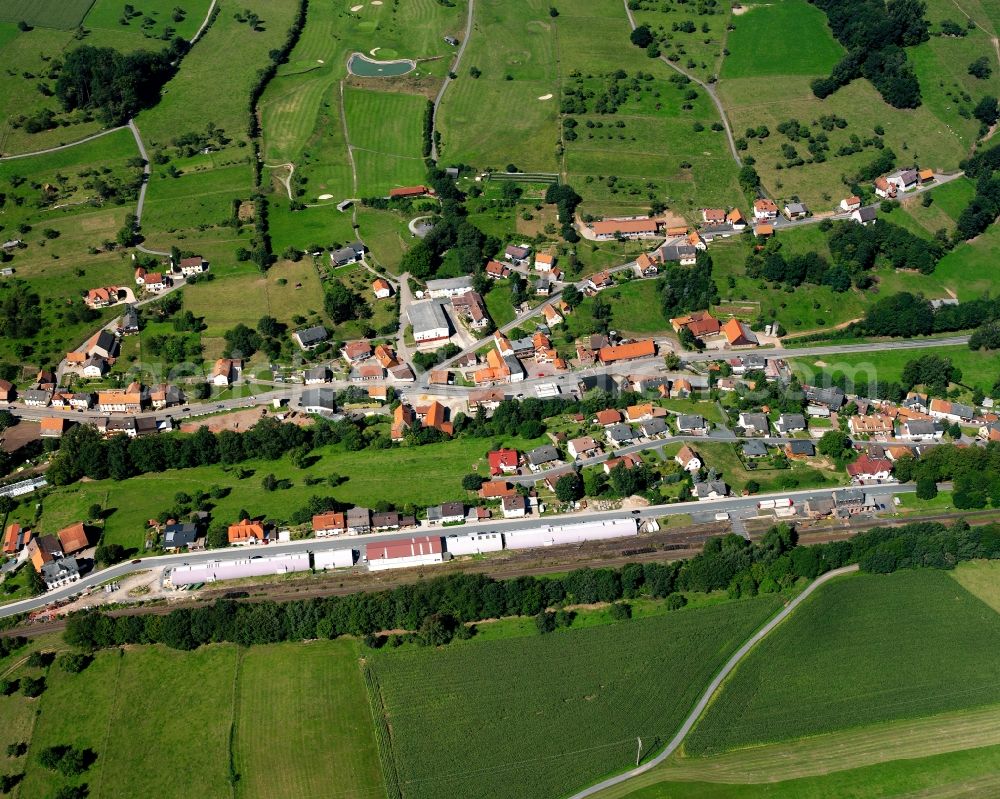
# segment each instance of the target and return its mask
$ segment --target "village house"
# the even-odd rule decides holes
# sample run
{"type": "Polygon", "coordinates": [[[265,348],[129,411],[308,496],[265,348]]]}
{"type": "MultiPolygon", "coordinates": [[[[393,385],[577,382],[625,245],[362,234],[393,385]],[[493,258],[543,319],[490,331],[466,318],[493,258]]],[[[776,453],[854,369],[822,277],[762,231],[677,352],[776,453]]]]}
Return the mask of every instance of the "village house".
{"type": "Polygon", "coordinates": [[[815,417],[828,417],[830,413],[839,411],[846,402],[844,391],[838,387],[811,387],[807,386],[804,391],[807,402],[807,415],[815,417]]]}
{"type": "Polygon", "coordinates": [[[888,184],[895,188],[895,194],[908,191],[916,187],[918,183],[918,174],[916,170],[911,168],[899,170],[887,176],[886,180],[888,184]]]}
{"type": "Polygon", "coordinates": [[[327,366],[319,366],[305,370],[304,375],[304,385],[310,385],[323,384],[329,382],[331,374],[327,366]]]}
{"type": "Polygon", "coordinates": [[[467,275],[461,277],[433,279],[426,282],[426,288],[425,295],[431,298],[438,299],[448,299],[459,296],[473,290],[473,280],[471,276],[467,275]]]}
{"type": "Polygon", "coordinates": [[[518,469],[519,458],[517,450],[509,449],[500,449],[498,450],[490,451],[487,456],[491,476],[497,476],[503,474],[515,474],[518,469]]]}
{"type": "Polygon", "coordinates": [[[550,304],[546,304],[541,311],[546,324],[550,327],[556,326],[564,321],[563,316],[550,304]]]}
{"type": "Polygon", "coordinates": [[[98,398],[97,402],[98,410],[104,413],[137,413],[141,411],[142,405],[141,389],[136,386],[125,389],[112,389],[98,392],[98,398]]]}
{"type": "Polygon", "coordinates": [[[344,247],[331,251],[330,256],[331,264],[335,267],[341,267],[347,265],[356,263],[361,261],[366,251],[365,245],[359,241],[354,241],[344,247]]]}
{"type": "Polygon", "coordinates": [[[446,421],[447,408],[437,401],[434,401],[428,405],[416,407],[415,411],[417,418],[424,427],[433,428],[449,436],[453,434],[453,427],[451,422],[446,421]]]}
{"type": "Polygon", "coordinates": [[[42,438],[61,438],[67,426],[67,420],[55,417],[43,417],[40,421],[40,428],[39,433],[42,438]]]}
{"type": "Polygon", "coordinates": [[[939,421],[909,419],[896,428],[896,437],[902,440],[918,442],[937,441],[943,437],[944,425],[939,421]]]}
{"type": "Polygon", "coordinates": [[[776,219],[779,213],[777,205],[771,200],[767,198],[762,198],[754,201],[754,219],[758,222],[764,222],[776,219]]]}
{"type": "Polygon", "coordinates": [[[479,330],[489,327],[491,321],[482,298],[476,291],[470,291],[452,298],[451,303],[456,314],[466,320],[472,329],[479,330]]]}
{"type": "Polygon", "coordinates": [[[436,506],[428,507],[426,510],[427,520],[429,524],[456,524],[465,521],[465,508],[463,502],[447,502],[436,506]]]}
{"type": "Polygon", "coordinates": [[[595,418],[596,423],[606,428],[622,421],[622,414],[616,409],[605,409],[596,413],[595,418]]]}
{"type": "Polygon", "coordinates": [[[341,350],[341,353],[347,362],[352,365],[359,363],[372,357],[373,350],[369,342],[364,340],[347,342],[341,350]]]}
{"type": "Polygon", "coordinates": [[[727,215],[726,210],[717,208],[713,209],[706,208],[701,210],[702,217],[702,221],[707,224],[714,225],[722,224],[726,221],[727,215]]]}
{"type": "Polygon", "coordinates": [[[733,208],[727,216],[727,221],[729,225],[731,225],[734,231],[739,232],[743,231],[747,226],[747,222],[739,209],[733,208]]]}
{"type": "Polygon", "coordinates": [[[244,546],[262,544],[268,539],[269,529],[262,522],[252,521],[248,519],[243,519],[237,523],[228,527],[227,532],[228,541],[230,546],[244,546]]]}
{"type": "Polygon", "coordinates": [[[723,481],[715,480],[694,483],[693,492],[698,501],[705,501],[721,499],[728,495],[728,489],[726,485],[723,481]]]}
{"type": "Polygon", "coordinates": [[[618,362],[652,356],[656,356],[656,348],[653,339],[646,339],[630,343],[603,347],[598,352],[598,359],[605,365],[618,362]]]}
{"type": "Polygon", "coordinates": [[[861,205],[861,201],[860,197],[852,195],[841,200],[839,207],[843,212],[851,212],[860,209],[861,205]]]}
{"type": "Polygon", "coordinates": [[[0,378],[0,401],[5,402],[12,402],[16,396],[16,390],[14,385],[10,382],[0,378]]]}
{"type": "Polygon", "coordinates": [[[116,354],[118,346],[118,341],[116,336],[108,330],[102,330],[88,341],[85,347],[85,351],[92,356],[99,356],[108,359],[112,358],[116,354]]]}
{"type": "Polygon", "coordinates": [[[572,439],[567,444],[567,450],[572,458],[579,460],[593,457],[600,452],[599,444],[590,436],[584,436],[572,439]]]}
{"type": "Polygon", "coordinates": [[[885,177],[877,177],[874,182],[874,190],[876,195],[883,199],[887,199],[895,197],[896,191],[896,186],[888,181],[885,177]]]}
{"type": "Polygon", "coordinates": [[[847,465],[847,473],[856,483],[873,482],[884,482],[890,480],[893,466],[891,461],[885,458],[872,458],[867,454],[863,454],[855,461],[847,465]]]}
{"type": "Polygon", "coordinates": [[[753,347],[758,345],[759,341],[748,325],[733,317],[721,327],[721,332],[725,337],[729,347],[734,348],[740,348],[753,347]]]}
{"type": "Polygon", "coordinates": [[[510,263],[516,266],[527,266],[531,256],[531,248],[526,245],[508,245],[505,250],[505,259],[510,263]]]}
{"type": "Polygon", "coordinates": [[[697,248],[688,244],[669,243],[669,244],[664,243],[655,252],[656,259],[663,263],[678,263],[683,266],[695,265],[697,258],[697,248]]]}
{"type": "Polygon", "coordinates": [[[613,281],[611,274],[608,270],[595,273],[587,278],[585,284],[585,288],[594,291],[600,291],[612,285],[613,281]]]}
{"type": "Polygon", "coordinates": [[[967,423],[972,421],[975,415],[975,411],[972,407],[962,404],[936,398],[931,400],[928,409],[930,416],[937,419],[942,419],[952,423],[967,423]]]}
{"type": "Polygon", "coordinates": [[[773,225],[766,223],[760,223],[754,227],[753,231],[755,238],[764,239],[772,237],[775,231],[773,225]]]}
{"type": "Polygon", "coordinates": [[[808,208],[803,204],[799,202],[793,202],[785,205],[784,210],[784,215],[790,220],[797,220],[806,218],[809,214],[808,208]]]}
{"type": "Polygon", "coordinates": [[[196,523],[175,523],[168,523],[162,530],[161,545],[165,552],[174,552],[184,549],[190,549],[194,547],[199,537],[199,529],[196,523]]]}
{"type": "Polygon", "coordinates": [[[664,417],[668,414],[666,409],[651,403],[644,403],[626,407],[625,417],[626,421],[632,423],[650,420],[656,417],[664,417]]]}
{"type": "Polygon", "coordinates": [[[612,458],[606,461],[603,465],[603,470],[605,474],[610,475],[613,470],[619,466],[627,470],[630,470],[642,465],[642,461],[640,456],[636,454],[630,454],[626,453],[619,457],[612,458]]]}
{"type": "Polygon", "coordinates": [[[383,278],[377,278],[372,284],[372,290],[376,299],[386,299],[392,296],[392,288],[390,283],[383,278]]]}
{"type": "Polygon", "coordinates": [[[894,432],[893,420],[888,416],[879,414],[871,415],[854,415],[849,420],[848,425],[852,435],[859,436],[864,435],[885,438],[892,437],[894,432]]]}
{"type": "Polygon", "coordinates": [[[370,382],[380,380],[385,377],[385,371],[380,364],[366,361],[355,366],[352,370],[349,377],[351,382],[360,383],[370,382]]]}
{"type": "Polygon", "coordinates": [[[298,330],[293,333],[293,337],[301,349],[306,350],[310,350],[315,348],[328,339],[328,331],[322,326],[313,326],[311,327],[298,330]]]}
{"type": "Polygon", "coordinates": [[[395,409],[393,415],[393,420],[391,428],[391,439],[394,441],[402,440],[410,429],[412,429],[416,421],[416,415],[412,408],[405,404],[400,404],[395,409]]]}
{"type": "Polygon", "coordinates": [[[502,497],[501,502],[502,514],[505,519],[516,518],[524,518],[528,513],[528,503],[525,497],[515,493],[513,495],[502,497]]]}
{"type": "Polygon", "coordinates": [[[854,210],[851,214],[851,219],[855,222],[864,226],[868,226],[877,222],[877,209],[873,206],[867,206],[854,210]]]}
{"type": "Polygon", "coordinates": [[[194,256],[181,259],[178,265],[180,273],[185,277],[189,277],[198,275],[208,271],[208,263],[202,256],[194,256]]]}
{"type": "Polygon", "coordinates": [[[699,339],[709,336],[717,335],[721,329],[721,323],[707,311],[699,311],[676,318],[670,319],[670,323],[675,332],[679,333],[683,329],[687,329],[694,337],[699,339]]]}
{"type": "Polygon", "coordinates": [[[703,464],[702,460],[695,451],[685,444],[681,448],[675,456],[674,459],[682,468],[691,473],[696,473],[702,468],[703,464]]]}
{"type": "Polygon", "coordinates": [[[92,289],[90,289],[85,297],[85,304],[94,309],[98,309],[110,306],[120,301],[122,297],[122,290],[115,286],[109,286],[92,289]]]}
{"type": "Polygon", "coordinates": [[[220,387],[226,387],[240,380],[242,372],[242,360],[234,359],[220,358],[215,363],[209,381],[214,385],[220,387]]]}
{"type": "Polygon", "coordinates": [[[345,519],[346,523],[347,531],[349,535],[361,535],[369,533],[371,529],[371,512],[368,508],[360,507],[351,507],[346,513],[345,519]]]}
{"type": "Polygon", "coordinates": [[[619,423],[611,426],[606,429],[605,435],[609,443],[613,446],[620,446],[631,442],[635,439],[635,435],[631,427],[627,425],[619,423]]]}
{"type": "Polygon", "coordinates": [[[540,252],[535,255],[534,269],[543,272],[550,272],[555,265],[556,258],[553,254],[546,252],[540,252]]]}
{"type": "Polygon", "coordinates": [[[343,534],[346,530],[345,514],[338,512],[326,512],[312,516],[312,527],[314,536],[319,537],[329,537],[343,534]]]}
{"type": "Polygon", "coordinates": [[[709,425],[705,418],[699,415],[682,414],[677,417],[677,427],[679,435],[706,435],[709,431],[709,425]]]}
{"type": "Polygon", "coordinates": [[[770,427],[770,420],[766,413],[740,412],[738,419],[738,425],[746,431],[758,435],[765,435],[769,433],[770,427]]]}
{"type": "Polygon", "coordinates": [[[525,457],[530,469],[535,472],[548,465],[559,461],[559,452],[553,445],[542,445],[526,453],[525,457]]]}
{"type": "Polygon", "coordinates": [[[640,424],[640,429],[643,436],[648,439],[658,438],[670,433],[670,429],[668,423],[664,418],[655,418],[641,423],[640,424]]]}

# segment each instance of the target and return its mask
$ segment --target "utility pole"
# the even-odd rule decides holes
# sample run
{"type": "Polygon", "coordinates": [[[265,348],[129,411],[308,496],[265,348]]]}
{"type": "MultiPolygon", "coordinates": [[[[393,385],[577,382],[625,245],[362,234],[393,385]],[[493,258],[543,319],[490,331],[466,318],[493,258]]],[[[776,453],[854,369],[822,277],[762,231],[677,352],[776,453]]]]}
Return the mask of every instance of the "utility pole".
{"type": "Polygon", "coordinates": [[[640,762],[641,755],[642,749],[642,744],[641,737],[637,737],[637,751],[636,766],[638,766],[640,762]]]}

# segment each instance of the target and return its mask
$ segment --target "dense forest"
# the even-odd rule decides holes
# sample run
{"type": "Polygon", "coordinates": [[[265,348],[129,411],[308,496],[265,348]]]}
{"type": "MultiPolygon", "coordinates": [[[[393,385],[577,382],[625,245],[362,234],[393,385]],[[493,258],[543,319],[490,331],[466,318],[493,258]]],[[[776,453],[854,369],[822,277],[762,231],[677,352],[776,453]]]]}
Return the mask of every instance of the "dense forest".
{"type": "Polygon", "coordinates": [[[915,108],[921,104],[920,86],[903,48],[925,42],[929,36],[929,25],[925,18],[926,4],[920,0],[829,0],[809,0],[826,13],[832,33],[848,52],[834,67],[830,76],[813,80],[812,87],[815,95],[822,99],[854,80],[862,77],[869,80],[888,104],[898,108],[915,108]]]}

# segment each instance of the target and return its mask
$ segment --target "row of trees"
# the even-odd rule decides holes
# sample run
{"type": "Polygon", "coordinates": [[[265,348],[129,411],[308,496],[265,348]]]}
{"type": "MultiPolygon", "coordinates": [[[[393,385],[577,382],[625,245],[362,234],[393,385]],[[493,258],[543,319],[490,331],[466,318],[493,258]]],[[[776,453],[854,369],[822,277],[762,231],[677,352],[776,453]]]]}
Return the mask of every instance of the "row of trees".
{"type": "MultiPolygon", "coordinates": [[[[1000,320],[1000,298],[985,297],[955,305],[941,307],[935,311],[928,300],[921,295],[908,292],[900,292],[880,299],[870,306],[862,320],[839,332],[843,336],[863,335],[905,337],[966,330],[1000,320]]],[[[827,339],[831,334],[824,334],[827,339]]]]}
{"type": "Polygon", "coordinates": [[[165,616],[144,615],[112,617],[95,610],[70,615],[64,636],[67,644],[88,650],[128,644],[160,643],[185,651],[212,642],[234,642],[243,646],[346,635],[371,636],[386,630],[422,630],[428,643],[446,643],[463,626],[488,618],[537,615],[571,604],[618,601],[641,596],[665,598],[683,591],[711,591],[726,589],[733,598],[777,591],[801,578],[812,579],[825,571],[855,562],[865,571],[880,573],[921,566],[948,568],[965,559],[1000,557],[1000,525],[971,528],[962,522],[950,527],[935,523],[919,523],[897,528],[874,528],[852,539],[807,547],[797,545],[795,531],[784,524],[771,529],[758,544],[733,534],[708,540],[702,553],[688,560],[669,564],[628,564],[619,569],[579,569],[555,578],[521,577],[499,581],[484,575],[457,573],[385,591],[282,603],[220,601],[209,607],[176,610],[165,616]]]}

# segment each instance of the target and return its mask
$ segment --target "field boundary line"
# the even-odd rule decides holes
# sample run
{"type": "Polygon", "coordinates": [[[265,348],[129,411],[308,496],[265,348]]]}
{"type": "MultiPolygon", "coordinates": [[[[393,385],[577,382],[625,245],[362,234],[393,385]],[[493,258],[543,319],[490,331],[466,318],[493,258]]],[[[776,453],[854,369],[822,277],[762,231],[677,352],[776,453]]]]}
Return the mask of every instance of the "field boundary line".
{"type": "Polygon", "coordinates": [[[852,565],[832,570],[818,577],[738,649],[725,664],[702,694],[700,698],[675,735],[661,753],[648,762],[621,774],[604,780],[572,795],[569,799],[584,799],[649,771],[656,767],[677,750],[706,708],[721,685],[747,654],[764,638],[783,621],[816,590],[829,580],[858,571],[858,564],[852,565]]]}
{"type": "Polygon", "coordinates": [[[399,783],[399,777],[392,748],[391,734],[386,717],[386,709],[377,675],[370,663],[362,659],[360,664],[367,690],[374,731],[386,797],[390,799],[403,799],[399,783]]]}
{"type": "MultiPolygon", "coordinates": [[[[108,720],[101,754],[106,756],[102,760],[107,761],[106,753],[109,751],[109,744],[112,731],[121,693],[118,689],[122,669],[126,654],[125,649],[119,648],[118,653],[118,660],[115,675],[115,697],[108,715],[108,720]]],[[[102,762],[98,774],[96,796],[101,797],[104,778],[104,767],[102,762]]]]}
{"type": "Polygon", "coordinates": [[[7,161],[20,159],[49,154],[56,152],[89,142],[118,131],[125,129],[129,125],[123,125],[107,129],[70,143],[31,152],[0,157],[0,161],[7,161]]]}
{"type": "Polygon", "coordinates": [[[228,779],[234,799],[238,793],[238,786],[240,779],[240,774],[237,769],[236,758],[236,741],[239,716],[240,695],[239,691],[243,657],[243,651],[242,647],[237,647],[235,658],[232,701],[232,710],[230,728],[227,743],[228,779]]]}

